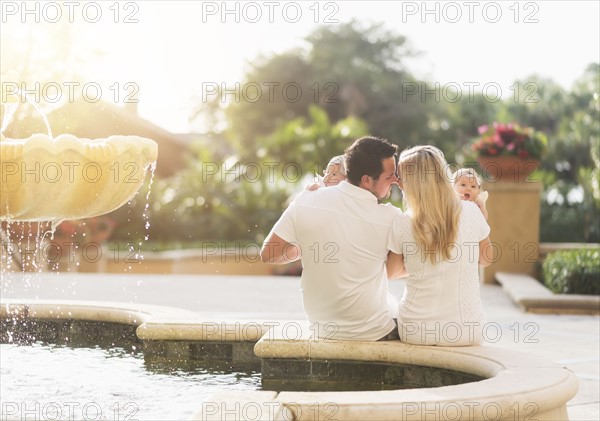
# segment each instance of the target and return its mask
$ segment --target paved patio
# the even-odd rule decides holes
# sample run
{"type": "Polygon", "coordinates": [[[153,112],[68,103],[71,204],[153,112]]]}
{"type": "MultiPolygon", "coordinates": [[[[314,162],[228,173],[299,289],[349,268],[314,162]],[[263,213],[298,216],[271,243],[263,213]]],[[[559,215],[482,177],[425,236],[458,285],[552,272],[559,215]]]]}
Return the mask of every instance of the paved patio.
{"type": "MultiPolygon", "coordinates": [[[[169,306],[189,310],[215,318],[223,318],[288,320],[304,318],[299,290],[299,278],[292,277],[158,275],[55,274],[4,274],[1,275],[0,299],[9,299],[96,300],[169,306]]],[[[577,375],[580,383],[579,393],[568,405],[570,420],[600,420],[600,320],[598,316],[529,314],[521,311],[505,294],[499,286],[484,284],[482,288],[482,297],[489,323],[486,336],[488,341],[486,345],[541,355],[569,368],[577,375]]],[[[404,286],[403,281],[391,281],[391,292],[400,297],[404,286]]]]}

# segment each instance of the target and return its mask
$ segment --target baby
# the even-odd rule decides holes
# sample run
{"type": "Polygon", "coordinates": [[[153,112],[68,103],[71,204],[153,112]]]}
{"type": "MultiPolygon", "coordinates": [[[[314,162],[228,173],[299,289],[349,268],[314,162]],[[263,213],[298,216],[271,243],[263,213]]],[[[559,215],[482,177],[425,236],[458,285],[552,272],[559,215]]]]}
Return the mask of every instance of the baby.
{"type": "Polygon", "coordinates": [[[312,191],[317,189],[320,187],[325,187],[334,186],[338,184],[342,181],[346,179],[346,172],[345,168],[344,155],[339,155],[332,158],[327,165],[324,171],[324,177],[317,176],[318,178],[318,182],[313,183],[308,186],[307,189],[312,191]]]}
{"type": "Polygon", "coordinates": [[[488,193],[484,191],[481,191],[481,179],[477,173],[471,168],[460,168],[453,174],[452,179],[455,191],[458,193],[461,199],[474,202],[480,209],[486,221],[488,217],[488,213],[485,204],[488,197],[488,193]]]}

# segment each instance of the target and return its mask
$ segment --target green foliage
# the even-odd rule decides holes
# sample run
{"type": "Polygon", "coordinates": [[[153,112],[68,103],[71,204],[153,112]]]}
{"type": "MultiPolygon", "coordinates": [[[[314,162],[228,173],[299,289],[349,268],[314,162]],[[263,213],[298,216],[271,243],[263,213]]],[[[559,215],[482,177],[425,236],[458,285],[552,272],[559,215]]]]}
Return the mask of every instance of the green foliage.
{"type": "Polygon", "coordinates": [[[270,135],[288,122],[299,118],[312,119],[310,112],[311,106],[318,106],[326,111],[331,122],[353,117],[364,120],[373,135],[385,137],[401,145],[417,144],[428,138],[428,107],[422,99],[420,93],[405,96],[407,84],[417,84],[416,80],[405,70],[404,61],[413,55],[407,47],[406,39],[390,32],[378,25],[364,27],[355,22],[346,24],[320,27],[306,38],[306,46],[269,57],[261,57],[253,62],[241,85],[257,84],[262,87],[263,95],[257,99],[253,98],[249,89],[246,96],[242,89],[240,97],[226,105],[221,102],[221,95],[215,95],[211,104],[207,104],[197,112],[207,115],[211,121],[216,121],[218,115],[222,114],[227,125],[225,134],[239,151],[242,160],[254,160],[262,146],[261,140],[270,135]],[[296,95],[283,95],[282,91],[287,84],[294,84],[302,88],[302,93],[296,101],[296,95]],[[274,96],[268,95],[269,82],[274,96]]]}
{"type": "Polygon", "coordinates": [[[309,118],[299,117],[284,124],[269,136],[260,140],[262,150],[266,156],[265,160],[274,160],[283,164],[295,164],[301,168],[303,174],[309,174],[320,173],[323,168],[332,157],[343,153],[346,148],[356,139],[368,133],[365,122],[355,117],[348,117],[332,125],[326,112],[322,108],[312,105],[309,109],[309,118]]]}
{"type": "Polygon", "coordinates": [[[498,117],[500,121],[510,122],[514,121],[524,125],[533,127],[545,133],[555,133],[563,116],[572,114],[574,104],[573,99],[562,87],[555,82],[535,75],[531,75],[523,80],[517,81],[512,85],[513,96],[502,102],[498,117]]]}
{"type": "Polygon", "coordinates": [[[555,203],[549,204],[543,201],[540,211],[540,238],[542,242],[600,242],[600,224],[598,220],[598,211],[592,212],[586,211],[584,215],[579,204],[561,203],[555,203]]]}
{"type": "MultiPolygon", "coordinates": [[[[436,119],[441,124],[429,124],[433,132],[438,127],[442,128],[446,127],[445,131],[437,131],[438,134],[436,142],[432,142],[441,147],[450,161],[454,156],[457,162],[475,161],[474,154],[470,147],[473,137],[478,133],[478,128],[485,122],[496,120],[501,103],[487,101],[481,93],[474,93],[470,99],[468,95],[462,95],[460,100],[455,103],[445,102],[441,104],[443,108],[443,114],[436,119]]],[[[453,92],[447,95],[454,98],[453,92]]]]}
{"type": "Polygon", "coordinates": [[[558,251],[548,254],[543,264],[544,279],[546,286],[556,293],[573,294],[581,294],[600,295],[600,249],[583,249],[579,250],[558,251]]]}
{"type": "Polygon", "coordinates": [[[224,160],[213,158],[204,150],[198,152],[197,159],[191,161],[187,167],[175,176],[168,179],[157,179],[152,186],[147,204],[144,199],[148,193],[147,186],[129,205],[118,210],[119,214],[115,217],[124,222],[117,229],[113,236],[114,240],[140,239],[147,235],[151,240],[157,242],[239,241],[262,242],[268,231],[279,217],[293,186],[278,179],[271,183],[268,168],[258,163],[242,164],[235,155],[224,160]],[[149,230],[145,229],[144,214],[149,214],[149,230]]]}
{"type": "Polygon", "coordinates": [[[590,182],[590,186],[595,203],[597,208],[600,209],[600,144],[597,143],[595,147],[592,147],[591,152],[592,159],[594,163],[594,167],[591,173],[590,182]]]}
{"type": "MultiPolygon", "coordinates": [[[[319,78],[313,75],[313,71],[297,52],[290,52],[275,56],[269,59],[259,58],[255,61],[242,84],[244,86],[259,86],[261,95],[255,100],[255,92],[250,89],[240,90],[241,96],[236,98],[226,107],[222,100],[228,98],[220,93],[214,97],[213,102],[219,102],[218,108],[224,116],[227,126],[224,134],[231,141],[243,160],[248,160],[252,161],[258,158],[257,152],[260,148],[260,137],[268,135],[289,120],[300,117],[307,117],[308,106],[312,103],[318,103],[326,97],[323,92],[323,87],[329,82],[325,79],[319,78]]],[[[218,107],[212,106],[207,111],[214,110],[218,107]]],[[[213,115],[212,119],[217,120],[213,115]]]]}
{"type": "Polygon", "coordinates": [[[600,144],[600,66],[592,63],[576,83],[572,91],[564,94],[562,99],[554,98],[553,108],[562,110],[556,117],[555,130],[549,134],[549,150],[541,165],[545,171],[554,175],[553,179],[545,178],[541,206],[541,241],[592,242],[600,242],[600,189],[596,186],[600,185],[600,160],[598,160],[600,144]]]}
{"type": "Polygon", "coordinates": [[[354,22],[342,25],[321,27],[307,37],[309,48],[306,55],[307,64],[312,68],[317,79],[323,79],[334,83],[337,89],[336,102],[327,102],[323,104],[333,121],[349,116],[355,116],[365,120],[373,135],[384,137],[401,145],[417,144],[422,141],[427,130],[428,108],[421,97],[420,84],[406,69],[405,61],[415,56],[405,37],[395,34],[378,24],[364,25],[354,22]],[[409,95],[408,87],[416,87],[419,92],[409,95]]]}

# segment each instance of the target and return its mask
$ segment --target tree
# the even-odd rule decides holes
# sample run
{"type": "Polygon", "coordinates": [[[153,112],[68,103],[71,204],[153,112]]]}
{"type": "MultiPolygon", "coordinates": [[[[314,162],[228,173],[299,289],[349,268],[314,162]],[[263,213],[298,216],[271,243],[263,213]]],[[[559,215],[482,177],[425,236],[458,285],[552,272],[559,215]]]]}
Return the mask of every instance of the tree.
{"type": "Polygon", "coordinates": [[[428,134],[426,104],[419,93],[408,95],[408,88],[422,87],[403,66],[405,58],[412,56],[404,37],[396,35],[378,25],[363,27],[354,21],[344,25],[320,27],[308,36],[306,48],[298,48],[277,55],[257,59],[245,76],[238,94],[228,105],[223,104],[224,92],[216,92],[209,104],[203,104],[202,111],[214,122],[219,113],[223,114],[227,126],[226,135],[238,149],[242,159],[254,160],[261,146],[260,139],[270,135],[286,122],[298,118],[310,118],[310,105],[318,105],[326,111],[330,121],[338,121],[350,116],[364,120],[373,135],[385,137],[400,145],[419,144],[428,134]]]}
{"type": "Polygon", "coordinates": [[[549,150],[542,162],[544,187],[542,202],[542,218],[545,222],[541,228],[541,241],[580,241],[595,242],[600,241],[600,223],[598,217],[600,213],[599,165],[600,131],[600,66],[595,63],[589,65],[582,76],[577,80],[571,92],[554,95],[548,100],[550,104],[543,105],[541,109],[554,109],[557,115],[552,116],[553,124],[548,128],[549,150]]]}
{"type": "Polygon", "coordinates": [[[332,124],[326,112],[322,108],[312,105],[309,108],[309,118],[299,117],[284,124],[270,135],[261,139],[261,155],[264,154],[265,159],[277,162],[283,165],[292,164],[298,167],[302,174],[311,174],[320,173],[329,160],[334,156],[342,154],[347,147],[356,139],[367,134],[367,127],[365,122],[355,117],[349,117],[332,124]]]}
{"type": "MultiPolygon", "coordinates": [[[[499,103],[490,101],[479,92],[472,95],[461,95],[459,100],[452,102],[446,99],[442,101],[437,109],[431,109],[428,127],[432,133],[432,139],[428,142],[439,146],[444,152],[449,161],[455,160],[461,164],[466,161],[475,161],[470,148],[473,138],[477,136],[479,126],[494,121],[499,108],[499,103]]],[[[452,92],[447,94],[447,98],[458,98],[458,93],[452,92]]]]}

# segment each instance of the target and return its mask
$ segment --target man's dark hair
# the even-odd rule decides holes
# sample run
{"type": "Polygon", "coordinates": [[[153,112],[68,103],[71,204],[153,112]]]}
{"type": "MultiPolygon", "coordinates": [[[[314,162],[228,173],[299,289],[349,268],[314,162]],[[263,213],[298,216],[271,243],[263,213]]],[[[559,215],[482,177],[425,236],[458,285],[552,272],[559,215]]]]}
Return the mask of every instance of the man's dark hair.
{"type": "Polygon", "coordinates": [[[363,175],[367,175],[377,180],[383,171],[383,167],[382,160],[395,156],[397,153],[397,146],[384,139],[368,136],[356,140],[345,152],[346,156],[346,168],[348,181],[352,184],[358,186],[363,175]]]}

